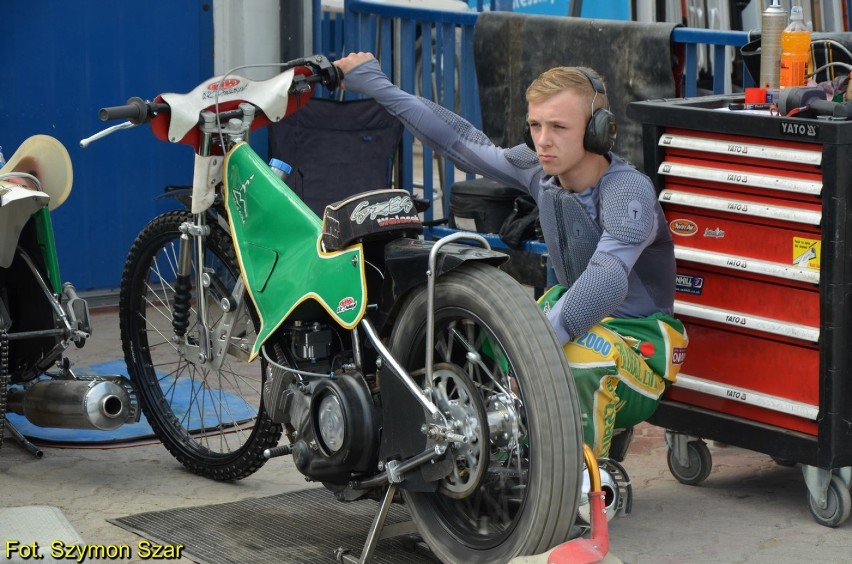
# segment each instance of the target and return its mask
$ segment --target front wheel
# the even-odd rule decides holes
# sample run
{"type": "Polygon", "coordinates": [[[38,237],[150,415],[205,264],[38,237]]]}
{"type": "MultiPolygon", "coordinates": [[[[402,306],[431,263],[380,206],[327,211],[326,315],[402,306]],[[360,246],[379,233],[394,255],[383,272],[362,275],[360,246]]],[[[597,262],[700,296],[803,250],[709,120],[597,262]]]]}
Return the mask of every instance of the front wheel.
{"type": "Polygon", "coordinates": [[[211,282],[200,294],[195,284],[195,252],[192,253],[191,284],[183,289],[176,282],[182,223],[193,220],[191,214],[183,211],[165,213],[151,221],[138,236],[127,259],[120,289],[119,317],[124,354],[131,378],[138,391],[143,412],[158,437],[175,458],[194,473],[217,480],[234,480],[244,478],[259,469],[265,461],[263,450],[276,445],[282,430],[266,416],[261,400],[265,362],[248,363],[248,354],[256,338],[258,316],[247,294],[230,319],[230,327],[220,322],[225,314],[220,296],[212,294],[212,289],[231,298],[240,276],[233,245],[227,233],[213,225],[207,237],[204,252],[205,267],[211,282]],[[218,365],[201,359],[199,308],[203,299],[208,313],[207,324],[219,339],[224,360],[218,365]],[[177,316],[184,321],[175,321],[175,309],[188,310],[188,314],[177,316]],[[187,306],[175,308],[176,292],[184,295],[177,301],[187,306]]]}
{"type": "MultiPolygon", "coordinates": [[[[402,492],[423,539],[443,562],[505,562],[518,555],[539,554],[567,540],[576,516],[582,477],[582,445],[578,403],[568,365],[551,329],[527,291],[504,272],[486,265],[468,264],[439,278],[436,284],[433,392],[435,403],[449,420],[476,438],[469,444],[449,448],[455,467],[433,493],[402,492]]],[[[402,306],[391,336],[390,349],[398,360],[412,373],[425,367],[427,297],[425,289],[410,296],[402,306]]]]}

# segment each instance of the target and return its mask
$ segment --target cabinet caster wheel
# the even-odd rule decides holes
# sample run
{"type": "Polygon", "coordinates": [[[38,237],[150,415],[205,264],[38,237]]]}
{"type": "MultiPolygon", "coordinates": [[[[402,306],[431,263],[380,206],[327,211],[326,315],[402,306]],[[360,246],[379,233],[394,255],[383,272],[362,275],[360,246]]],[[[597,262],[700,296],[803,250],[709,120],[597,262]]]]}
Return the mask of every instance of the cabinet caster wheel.
{"type": "Polygon", "coordinates": [[[792,467],[796,466],[796,461],[785,459],[780,457],[772,456],[772,460],[777,464],[781,466],[788,467],[792,467]]]}
{"type": "Polygon", "coordinates": [[[812,495],[808,492],[808,506],[811,514],[816,522],[824,526],[835,528],[841,525],[849,518],[852,507],[852,495],[841,478],[835,474],[831,479],[826,495],[826,507],[821,509],[812,495]]]}
{"type": "Polygon", "coordinates": [[[691,441],[687,443],[688,465],[682,465],[674,453],[673,448],[668,450],[667,460],[669,469],[672,475],[680,482],[687,485],[697,485],[706,479],[710,474],[712,467],[712,456],[706,444],[702,441],[691,441]]]}

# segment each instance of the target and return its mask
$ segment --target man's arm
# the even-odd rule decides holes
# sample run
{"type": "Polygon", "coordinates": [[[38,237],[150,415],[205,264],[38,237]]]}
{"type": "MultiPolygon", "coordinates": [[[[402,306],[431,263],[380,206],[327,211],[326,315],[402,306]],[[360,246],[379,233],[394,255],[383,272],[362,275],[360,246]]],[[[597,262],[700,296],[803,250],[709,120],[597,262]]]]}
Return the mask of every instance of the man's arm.
{"type": "Polygon", "coordinates": [[[334,63],[344,71],[344,88],[373,98],[388,111],[397,118],[422,142],[451,161],[463,171],[482,175],[510,186],[529,191],[533,181],[537,182],[540,170],[534,153],[527,148],[507,150],[494,145],[487,136],[462,117],[430,101],[403,91],[389,81],[372,55],[363,53],[354,53],[334,63]],[[513,158],[513,152],[526,151],[522,158],[513,158]]]}

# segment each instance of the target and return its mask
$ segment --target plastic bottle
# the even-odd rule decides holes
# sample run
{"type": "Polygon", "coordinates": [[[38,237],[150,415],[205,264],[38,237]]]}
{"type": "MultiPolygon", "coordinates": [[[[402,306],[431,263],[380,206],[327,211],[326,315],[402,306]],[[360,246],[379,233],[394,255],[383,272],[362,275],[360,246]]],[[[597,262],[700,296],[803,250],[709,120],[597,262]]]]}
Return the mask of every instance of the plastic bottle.
{"type": "Polygon", "coordinates": [[[807,86],[807,70],[810,57],[811,31],[804,22],[802,7],[798,3],[791,8],[790,22],[781,35],[781,49],[779,83],[780,88],[807,86]]]}
{"type": "Polygon", "coordinates": [[[0,146],[0,168],[1,168],[5,165],[6,161],[2,151],[2,146],[0,146]]]}
{"type": "Polygon", "coordinates": [[[292,170],[292,166],[285,162],[275,158],[269,160],[269,165],[272,170],[281,180],[286,182],[286,180],[292,170]]]}
{"type": "Polygon", "coordinates": [[[760,87],[770,90],[779,88],[779,78],[781,47],[781,34],[787,24],[787,14],[780,4],[780,0],[771,0],[769,5],[761,14],[761,45],[760,68],[760,87]]]}

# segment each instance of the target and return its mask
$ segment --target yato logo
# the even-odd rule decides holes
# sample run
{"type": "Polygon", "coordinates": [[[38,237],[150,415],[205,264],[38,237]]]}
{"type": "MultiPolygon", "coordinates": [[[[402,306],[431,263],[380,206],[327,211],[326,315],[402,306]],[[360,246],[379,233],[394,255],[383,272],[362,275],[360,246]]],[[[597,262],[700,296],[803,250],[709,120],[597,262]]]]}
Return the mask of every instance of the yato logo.
{"type": "Polygon", "coordinates": [[[670,231],[676,235],[683,236],[694,236],[698,231],[698,225],[691,220],[685,219],[676,219],[669,222],[670,231]]]}
{"type": "Polygon", "coordinates": [[[214,91],[218,89],[220,90],[224,90],[232,88],[238,85],[241,82],[237,79],[225,79],[227,80],[217,81],[212,83],[208,86],[208,90],[214,91]]]}
{"type": "Polygon", "coordinates": [[[686,356],[686,348],[678,347],[674,347],[672,350],[672,364],[679,365],[683,364],[685,360],[686,356]]]}
{"type": "Polygon", "coordinates": [[[780,124],[782,134],[799,137],[816,137],[818,130],[818,126],[810,123],[806,124],[789,122],[782,122],[780,124]]]}

